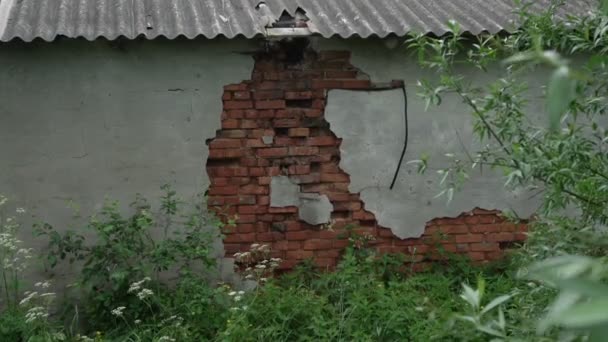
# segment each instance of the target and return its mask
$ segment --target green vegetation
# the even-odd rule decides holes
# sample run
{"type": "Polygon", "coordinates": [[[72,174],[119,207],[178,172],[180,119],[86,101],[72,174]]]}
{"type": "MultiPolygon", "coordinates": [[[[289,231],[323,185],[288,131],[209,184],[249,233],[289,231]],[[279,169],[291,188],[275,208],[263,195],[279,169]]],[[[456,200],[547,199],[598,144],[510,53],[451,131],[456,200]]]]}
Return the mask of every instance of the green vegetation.
{"type": "MultiPolygon", "coordinates": [[[[180,202],[172,190],[166,187],[159,213],[152,214],[152,208],[139,198],[129,216],[122,215],[117,204],[110,203],[86,225],[94,240],[74,232],[60,233],[47,224],[37,229],[49,242],[50,251],[45,259],[49,268],[68,262],[83,268],[72,295],[58,301],[47,281],[22,288],[20,278],[32,254],[17,237],[20,212],[8,216],[7,200],[0,196],[0,277],[0,296],[4,310],[0,315],[0,341],[434,341],[603,341],[608,334],[607,236],[608,206],[608,132],[603,125],[607,109],[608,71],[608,17],[601,13],[555,22],[552,8],[542,15],[531,15],[522,7],[523,28],[509,36],[460,34],[458,24],[452,23],[453,35],[440,38],[415,36],[408,40],[408,47],[416,52],[423,67],[430,68],[440,77],[434,80],[420,80],[420,92],[430,105],[439,105],[446,94],[455,95],[470,107],[474,120],[474,129],[484,148],[468,152],[466,160],[456,160],[439,174],[448,200],[469,177],[470,170],[484,166],[504,170],[507,187],[536,187],[543,201],[526,244],[502,264],[476,267],[455,259],[448,266],[417,274],[408,274],[400,256],[380,256],[360,243],[348,247],[335,273],[321,273],[307,262],[291,273],[272,278],[278,260],[272,259],[266,246],[254,245],[251,252],[238,255],[236,260],[247,267],[242,279],[256,279],[260,285],[249,290],[229,284],[216,284],[208,278],[215,268],[211,244],[213,236],[221,232],[222,222],[205,212],[202,200],[193,206],[180,202]],[[546,79],[547,121],[537,125],[530,118],[523,75],[542,64],[550,67],[553,74],[546,79]],[[495,63],[504,64],[504,73],[489,85],[470,84],[454,65],[467,64],[483,70],[495,63]]],[[[431,160],[419,160],[421,173],[431,160]]]]}

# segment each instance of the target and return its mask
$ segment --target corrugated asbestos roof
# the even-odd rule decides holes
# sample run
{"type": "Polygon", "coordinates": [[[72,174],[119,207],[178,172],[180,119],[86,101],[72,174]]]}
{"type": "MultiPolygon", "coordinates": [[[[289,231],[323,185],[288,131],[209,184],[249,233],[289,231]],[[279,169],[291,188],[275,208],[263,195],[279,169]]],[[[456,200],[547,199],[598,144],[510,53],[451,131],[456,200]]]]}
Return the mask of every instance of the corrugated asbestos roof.
{"type": "MultiPolygon", "coordinates": [[[[0,40],[5,42],[17,38],[27,41],[39,38],[52,42],[57,36],[82,37],[91,40],[102,37],[112,40],[120,36],[132,39],[141,35],[151,39],[162,36],[172,39],[180,35],[190,38],[201,36],[213,38],[219,35],[231,38],[241,35],[249,38],[266,33],[260,12],[255,9],[261,0],[0,0],[0,40]]],[[[285,10],[292,14],[299,7],[306,11],[311,31],[324,37],[338,36],[343,37],[376,35],[382,37],[392,34],[402,36],[414,32],[442,35],[448,31],[447,22],[452,19],[460,23],[463,29],[472,33],[508,31],[514,29],[513,0],[265,0],[275,19],[285,10]]],[[[595,5],[597,0],[566,0],[563,13],[584,14],[595,5]]],[[[551,0],[533,0],[535,10],[545,8],[551,0]]]]}

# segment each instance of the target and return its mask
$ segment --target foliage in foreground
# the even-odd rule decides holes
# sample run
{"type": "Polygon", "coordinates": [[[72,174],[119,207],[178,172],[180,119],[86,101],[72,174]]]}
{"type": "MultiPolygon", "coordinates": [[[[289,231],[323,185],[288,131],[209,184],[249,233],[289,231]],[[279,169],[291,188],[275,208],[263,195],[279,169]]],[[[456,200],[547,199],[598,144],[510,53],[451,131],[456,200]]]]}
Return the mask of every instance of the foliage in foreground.
{"type": "MultiPolygon", "coordinates": [[[[606,283],[606,257],[608,250],[608,169],[608,131],[605,126],[608,103],[606,92],[608,88],[608,18],[605,0],[601,9],[586,16],[556,20],[557,9],[564,1],[556,1],[544,14],[531,14],[524,4],[520,12],[522,27],[511,36],[483,35],[472,37],[462,34],[457,23],[451,23],[453,35],[437,39],[424,36],[414,37],[408,41],[410,47],[416,50],[421,66],[432,69],[438,76],[435,81],[420,80],[421,94],[429,104],[440,105],[444,96],[452,95],[461,100],[470,110],[474,124],[473,129],[482,146],[478,151],[465,151],[464,159],[454,156],[453,164],[440,170],[443,193],[450,199],[469,177],[471,170],[487,167],[503,170],[506,188],[518,187],[535,191],[542,200],[533,229],[533,234],[518,259],[524,277],[561,290],[544,318],[538,322],[538,335],[543,336],[552,326],[567,328],[568,335],[560,336],[560,340],[585,339],[602,341],[608,333],[608,287],[606,283]],[[456,65],[470,65],[485,73],[489,65],[503,64],[502,74],[489,84],[472,84],[456,65]],[[547,65],[552,72],[545,88],[529,86],[529,72],[547,65]],[[537,96],[546,98],[546,120],[540,120],[530,101],[537,101],[537,96]]],[[[509,335],[502,331],[504,320],[500,312],[496,324],[482,325],[476,319],[467,319],[490,338],[505,340],[521,338],[521,330],[509,335]]],[[[465,291],[468,303],[481,313],[475,300],[476,290],[469,288],[465,291]]],[[[419,161],[421,171],[425,171],[429,160],[419,161]]]]}
{"type": "MultiPolygon", "coordinates": [[[[142,212],[141,206],[136,207],[130,215],[122,216],[114,203],[95,216],[93,229],[101,234],[113,234],[115,227],[122,227],[121,241],[102,235],[93,242],[69,232],[59,234],[47,226],[45,233],[56,237],[49,239],[51,250],[46,260],[57,261],[75,254],[84,264],[84,268],[102,263],[105,267],[120,273],[128,269],[124,279],[102,271],[93,277],[92,270],[83,272],[74,290],[79,294],[78,300],[56,300],[50,281],[37,283],[33,291],[15,295],[17,303],[9,296],[11,303],[0,315],[0,340],[21,341],[216,341],[401,340],[423,341],[452,339],[459,340],[484,341],[484,336],[455,316],[464,303],[459,296],[462,283],[474,284],[480,276],[488,279],[487,296],[495,296],[530,286],[527,282],[517,281],[505,270],[481,269],[455,259],[450,267],[414,275],[402,273],[404,259],[394,256],[380,256],[356,243],[349,247],[335,273],[320,272],[308,264],[301,265],[296,271],[279,277],[271,278],[276,263],[265,246],[253,245],[251,253],[240,253],[239,259],[251,268],[244,270],[243,279],[253,275],[263,285],[248,291],[240,290],[229,284],[213,284],[202,276],[213,268],[213,261],[209,261],[199,274],[191,265],[188,270],[178,267],[178,278],[170,285],[158,278],[159,265],[183,265],[209,255],[210,241],[208,232],[196,230],[199,225],[179,225],[184,235],[195,234],[200,238],[195,240],[200,250],[183,254],[190,238],[169,237],[165,239],[180,248],[166,249],[160,264],[154,257],[159,247],[154,247],[144,254],[139,243],[160,221],[162,228],[168,217],[173,217],[175,222],[193,222],[179,219],[179,205],[167,212],[167,202],[175,203],[174,193],[169,191],[162,202],[160,216],[142,212]],[[119,251],[130,258],[115,258],[119,251]],[[107,246],[108,241],[113,241],[116,246],[107,246]],[[101,249],[107,252],[91,253],[101,249]]],[[[530,334],[534,334],[534,326],[526,317],[540,317],[541,306],[531,304],[546,301],[553,291],[543,288],[538,291],[517,297],[510,303],[527,302],[529,310],[524,312],[514,311],[505,305],[506,331],[526,326],[530,334]]],[[[149,247],[162,246],[146,242],[149,247]]]]}

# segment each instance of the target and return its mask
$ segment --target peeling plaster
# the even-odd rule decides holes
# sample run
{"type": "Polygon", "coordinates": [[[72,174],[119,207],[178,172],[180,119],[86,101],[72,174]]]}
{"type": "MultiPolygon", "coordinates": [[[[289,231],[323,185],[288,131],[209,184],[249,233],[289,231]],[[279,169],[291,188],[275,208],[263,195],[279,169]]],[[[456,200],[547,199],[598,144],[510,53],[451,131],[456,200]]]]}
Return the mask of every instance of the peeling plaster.
{"type": "Polygon", "coordinates": [[[441,189],[436,183],[439,178],[432,169],[421,175],[417,173],[415,164],[406,164],[410,160],[418,159],[424,154],[428,154],[432,165],[448,165],[449,160],[445,157],[445,153],[463,154],[462,146],[475,151],[476,142],[473,138],[470,116],[461,106],[447,114],[429,115],[420,111],[419,103],[409,107],[409,141],[405,160],[394,188],[390,190],[390,184],[394,175],[403,145],[405,129],[404,124],[404,99],[401,90],[374,92],[334,90],[329,92],[325,116],[335,134],[342,139],[340,167],[351,176],[349,191],[359,193],[366,209],[373,213],[381,226],[391,229],[401,239],[419,237],[423,234],[426,222],[438,217],[454,217],[475,207],[504,210],[511,209],[523,217],[528,217],[537,207],[534,199],[529,200],[530,192],[523,189],[508,191],[503,187],[504,181],[502,174],[485,169],[483,174],[474,173],[461,191],[456,192],[452,201],[448,206],[444,197],[435,198],[441,189]]]}
{"type": "Polygon", "coordinates": [[[333,206],[326,195],[310,193],[300,193],[300,187],[297,183],[286,176],[275,176],[271,178],[270,191],[270,207],[285,207],[294,206],[298,207],[299,218],[303,221],[313,225],[325,224],[330,222],[333,206]]]}

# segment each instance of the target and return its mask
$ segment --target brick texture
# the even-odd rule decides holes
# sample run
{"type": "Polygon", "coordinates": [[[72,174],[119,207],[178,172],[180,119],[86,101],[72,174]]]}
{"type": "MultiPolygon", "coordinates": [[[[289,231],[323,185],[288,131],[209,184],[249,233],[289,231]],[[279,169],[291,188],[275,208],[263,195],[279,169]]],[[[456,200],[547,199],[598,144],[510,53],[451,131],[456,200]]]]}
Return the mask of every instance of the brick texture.
{"type": "Polygon", "coordinates": [[[525,239],[526,225],[507,222],[498,211],[475,209],[454,218],[437,218],[427,223],[424,235],[420,238],[402,240],[393,235],[390,229],[380,227],[371,212],[366,211],[359,195],[348,192],[350,177],[339,166],[341,140],[334,135],[324,117],[327,89],[367,89],[371,87],[370,81],[349,63],[350,55],[347,51],[327,51],[318,55],[306,54],[303,61],[295,65],[282,60],[279,54],[257,57],[252,79],[224,87],[222,125],[215,138],[208,142],[210,152],[206,168],[211,180],[208,204],[210,209],[228,216],[237,215],[236,224],[224,231],[226,256],[248,250],[253,242],[270,244],[275,255],[283,259],[282,269],[289,269],[304,259],[313,258],[318,267],[331,268],[335,266],[348,242],[340,238],[347,224],[358,226],[360,232],[374,238],[369,244],[382,253],[404,253],[417,262],[414,269],[419,270],[444,257],[440,250],[465,255],[477,263],[500,259],[508,248],[525,239]],[[332,214],[333,232],[298,221],[297,207],[269,208],[270,178],[280,174],[295,177],[301,182],[301,191],[327,195],[336,209],[332,214]]]}

